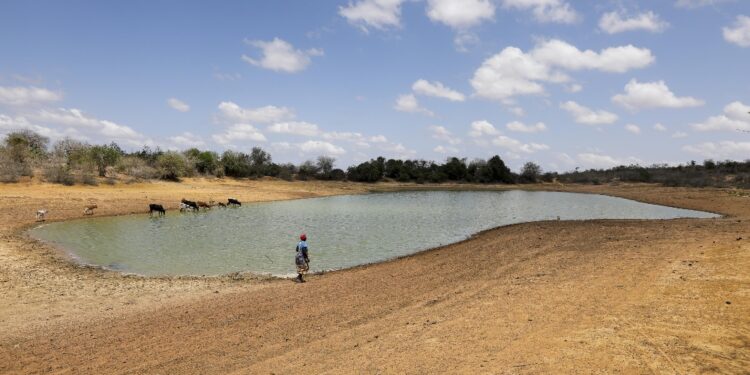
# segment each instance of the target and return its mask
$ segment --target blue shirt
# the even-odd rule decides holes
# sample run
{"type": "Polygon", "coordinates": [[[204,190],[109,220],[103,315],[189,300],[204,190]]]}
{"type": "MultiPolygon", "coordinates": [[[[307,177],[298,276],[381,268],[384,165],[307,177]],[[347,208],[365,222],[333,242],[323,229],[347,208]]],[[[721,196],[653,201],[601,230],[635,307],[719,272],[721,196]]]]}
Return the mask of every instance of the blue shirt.
{"type": "Polygon", "coordinates": [[[301,252],[304,256],[307,261],[308,257],[308,247],[306,241],[300,241],[297,246],[296,250],[301,252]]]}

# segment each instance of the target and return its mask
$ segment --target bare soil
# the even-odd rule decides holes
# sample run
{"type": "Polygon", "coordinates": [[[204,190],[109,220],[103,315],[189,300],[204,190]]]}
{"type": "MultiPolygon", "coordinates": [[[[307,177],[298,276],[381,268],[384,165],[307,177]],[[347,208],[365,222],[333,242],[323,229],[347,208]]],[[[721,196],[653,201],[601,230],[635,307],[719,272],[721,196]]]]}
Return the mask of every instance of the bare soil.
{"type": "MultiPolygon", "coordinates": [[[[244,275],[210,278],[141,278],[75,265],[52,248],[27,238],[22,231],[33,223],[36,209],[48,208],[50,221],[80,218],[87,202],[98,203],[97,216],[145,212],[149,203],[161,203],[174,210],[181,198],[218,201],[233,196],[246,202],[365,192],[369,190],[434,189],[412,185],[265,181],[191,180],[181,183],[156,183],[91,187],[67,187],[29,182],[0,186],[0,373],[377,373],[699,373],[748,374],[750,362],[750,193],[736,190],[667,188],[648,185],[591,186],[533,185],[523,189],[556,190],[614,195],[651,203],[716,212],[726,216],[717,219],[556,221],[521,224],[485,231],[468,240],[393,261],[308,277],[308,282],[300,285],[289,280],[263,280],[244,275]]],[[[489,188],[441,185],[441,189],[489,188]]]]}

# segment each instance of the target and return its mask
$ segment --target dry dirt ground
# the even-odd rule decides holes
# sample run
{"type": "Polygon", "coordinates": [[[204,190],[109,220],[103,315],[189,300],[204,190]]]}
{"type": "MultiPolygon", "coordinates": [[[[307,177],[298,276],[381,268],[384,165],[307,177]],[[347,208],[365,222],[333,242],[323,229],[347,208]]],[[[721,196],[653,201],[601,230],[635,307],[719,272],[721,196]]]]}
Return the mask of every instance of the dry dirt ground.
{"type": "Polygon", "coordinates": [[[81,217],[82,206],[90,200],[101,206],[96,216],[144,211],[150,201],[164,202],[172,209],[181,198],[222,200],[229,196],[255,201],[410,188],[415,186],[265,181],[246,182],[190,180],[181,184],[161,183],[91,187],[63,187],[29,182],[0,186],[0,372],[7,373],[488,373],[750,373],[750,198],[748,192],[728,190],[667,188],[644,185],[610,186],[527,186],[523,187],[608,194],[654,203],[724,213],[720,219],[655,221],[635,220],[566,221],[520,224],[483,232],[469,240],[389,262],[309,277],[309,283],[297,284],[287,280],[259,280],[251,277],[197,278],[142,278],[75,266],[48,247],[26,238],[21,231],[33,223],[35,210],[48,207],[52,221],[81,217]]]}

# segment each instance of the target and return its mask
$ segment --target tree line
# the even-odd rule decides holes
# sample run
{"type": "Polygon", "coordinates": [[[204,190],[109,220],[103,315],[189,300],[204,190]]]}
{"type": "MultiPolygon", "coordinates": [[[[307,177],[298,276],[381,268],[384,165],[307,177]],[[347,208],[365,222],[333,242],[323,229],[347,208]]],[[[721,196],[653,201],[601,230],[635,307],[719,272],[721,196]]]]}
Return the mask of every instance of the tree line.
{"type": "Polygon", "coordinates": [[[110,183],[120,180],[127,182],[155,179],[177,181],[185,177],[203,176],[243,178],[273,177],[289,180],[346,180],[360,182],[394,181],[420,183],[464,182],[473,183],[520,183],[553,182],[595,184],[623,182],[642,182],[659,183],[669,186],[727,186],[750,187],[750,162],[705,160],[701,165],[693,161],[679,166],[655,165],[647,167],[633,165],[602,169],[576,170],[564,173],[544,172],[535,162],[527,162],[518,173],[511,171],[497,154],[487,160],[450,157],[443,163],[418,159],[412,160],[390,159],[380,157],[351,166],[344,170],[335,167],[335,158],[320,156],[297,165],[290,163],[274,163],[271,155],[260,147],[253,147],[249,153],[228,150],[221,153],[193,148],[182,151],[166,151],[145,146],[137,151],[127,152],[115,143],[96,145],[68,138],[59,140],[51,145],[48,138],[29,130],[8,133],[0,145],[0,182],[16,182],[23,176],[39,175],[45,181],[70,185],[78,183],[94,185],[102,181],[110,183]]]}

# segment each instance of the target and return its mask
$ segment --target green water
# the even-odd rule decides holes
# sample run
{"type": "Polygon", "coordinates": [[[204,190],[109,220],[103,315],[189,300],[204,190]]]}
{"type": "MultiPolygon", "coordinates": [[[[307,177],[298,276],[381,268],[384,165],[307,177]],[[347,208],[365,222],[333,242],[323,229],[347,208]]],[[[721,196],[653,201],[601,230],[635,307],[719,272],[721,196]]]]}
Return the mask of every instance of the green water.
{"type": "Polygon", "coordinates": [[[285,276],[294,275],[294,250],[300,233],[307,232],[312,271],[338,269],[385,260],[461,240],[482,230],[515,223],[544,220],[614,219],[668,219],[681,217],[702,218],[717,217],[714,214],[647,204],[618,198],[596,195],[547,192],[506,191],[502,192],[405,192],[319,198],[266,203],[246,204],[240,208],[214,209],[208,212],[188,213],[169,211],[165,217],[151,219],[147,214],[86,219],[43,225],[31,230],[32,236],[52,243],[66,250],[78,262],[141,275],[218,275],[238,271],[285,276]]]}

